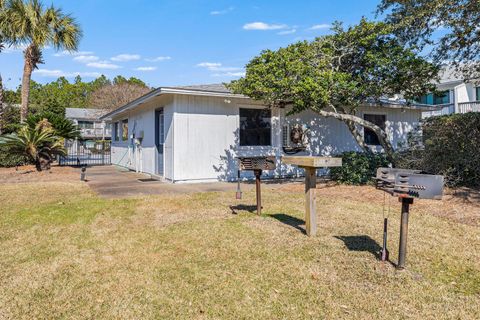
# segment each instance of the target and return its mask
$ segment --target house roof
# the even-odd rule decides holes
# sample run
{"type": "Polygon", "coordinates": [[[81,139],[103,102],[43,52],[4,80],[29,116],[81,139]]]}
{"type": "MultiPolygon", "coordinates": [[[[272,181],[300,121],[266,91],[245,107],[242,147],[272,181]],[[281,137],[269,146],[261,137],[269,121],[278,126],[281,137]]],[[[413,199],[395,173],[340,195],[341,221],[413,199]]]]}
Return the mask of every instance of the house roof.
{"type": "MultiPolygon", "coordinates": [[[[224,84],[207,84],[203,85],[194,85],[170,87],[160,87],[105,115],[99,118],[105,120],[121,113],[132,109],[154,97],[164,94],[176,94],[193,95],[210,96],[250,99],[250,98],[244,95],[236,94],[232,93],[224,84]]],[[[400,100],[381,99],[380,103],[380,107],[393,108],[400,108],[421,109],[427,111],[436,110],[433,106],[414,104],[408,104],[404,101],[400,100]]],[[[365,105],[373,105],[373,101],[367,101],[365,105]]]]}
{"type": "Polygon", "coordinates": [[[103,120],[132,109],[141,104],[145,103],[150,99],[163,94],[175,94],[192,95],[209,96],[230,98],[234,97],[236,98],[249,99],[246,96],[238,94],[234,94],[222,84],[207,84],[203,85],[190,85],[186,86],[164,87],[159,87],[121,107],[99,118],[103,120]]]}
{"type": "Polygon", "coordinates": [[[99,109],[83,108],[65,108],[65,117],[69,119],[78,119],[93,120],[97,120],[101,117],[99,116],[104,113],[104,110],[99,109]]]}

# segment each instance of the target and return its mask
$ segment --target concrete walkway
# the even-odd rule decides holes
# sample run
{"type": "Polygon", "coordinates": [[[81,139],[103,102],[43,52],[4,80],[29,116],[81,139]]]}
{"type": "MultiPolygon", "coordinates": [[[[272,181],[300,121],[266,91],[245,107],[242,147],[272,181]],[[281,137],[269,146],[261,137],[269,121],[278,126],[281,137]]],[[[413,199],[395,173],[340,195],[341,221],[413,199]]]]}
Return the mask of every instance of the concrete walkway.
{"type": "MultiPolygon", "coordinates": [[[[227,191],[235,192],[237,185],[233,183],[218,182],[208,183],[174,184],[168,182],[164,182],[156,180],[150,180],[150,175],[141,174],[137,173],[113,166],[96,166],[87,168],[86,174],[87,184],[97,193],[102,197],[111,198],[121,198],[148,195],[163,194],[170,194],[202,192],[227,191]],[[144,179],[143,182],[139,179],[144,179]]],[[[242,184],[242,191],[250,189],[255,186],[251,184],[242,184]]]]}

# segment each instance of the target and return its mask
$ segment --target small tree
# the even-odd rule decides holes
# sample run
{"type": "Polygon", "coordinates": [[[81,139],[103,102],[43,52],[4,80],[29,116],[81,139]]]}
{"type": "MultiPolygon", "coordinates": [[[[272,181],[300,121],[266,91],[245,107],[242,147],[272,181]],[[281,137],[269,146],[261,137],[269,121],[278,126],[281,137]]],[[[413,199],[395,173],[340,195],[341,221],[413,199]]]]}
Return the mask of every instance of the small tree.
{"type": "Polygon", "coordinates": [[[128,103],[135,99],[140,97],[151,91],[151,89],[147,87],[136,83],[124,82],[118,82],[120,83],[107,84],[94,91],[91,95],[89,100],[91,106],[102,110],[102,113],[107,113],[128,103]]]}
{"type": "Polygon", "coordinates": [[[54,135],[54,131],[49,122],[45,120],[38,123],[35,128],[26,125],[21,128],[17,134],[13,134],[5,135],[0,137],[0,146],[5,146],[10,153],[18,155],[24,155],[30,159],[35,164],[37,171],[49,170],[54,159],[55,155],[65,155],[66,152],[63,146],[63,139],[54,135]]]}
{"type": "Polygon", "coordinates": [[[381,99],[399,94],[409,101],[434,89],[431,81],[437,77],[438,68],[410,50],[401,45],[387,24],[370,22],[362,19],[360,23],[345,30],[340,23],[334,23],[333,34],[320,37],[312,42],[299,42],[276,51],[266,50],[249,62],[246,68],[246,76],[227,85],[231,89],[236,93],[244,94],[272,106],[292,106],[291,113],[296,113],[309,109],[324,117],[332,117],[345,123],[360,147],[369,152],[359,127],[369,128],[375,132],[390,161],[394,164],[393,148],[385,131],[378,126],[356,115],[358,107],[370,100],[381,106],[381,99]]]}
{"type": "Polygon", "coordinates": [[[48,121],[50,124],[54,135],[66,139],[71,139],[80,138],[80,132],[75,124],[71,120],[67,119],[63,116],[55,113],[49,112],[42,112],[42,113],[31,115],[28,117],[26,122],[32,129],[36,127],[40,122],[44,121],[48,121]]]}

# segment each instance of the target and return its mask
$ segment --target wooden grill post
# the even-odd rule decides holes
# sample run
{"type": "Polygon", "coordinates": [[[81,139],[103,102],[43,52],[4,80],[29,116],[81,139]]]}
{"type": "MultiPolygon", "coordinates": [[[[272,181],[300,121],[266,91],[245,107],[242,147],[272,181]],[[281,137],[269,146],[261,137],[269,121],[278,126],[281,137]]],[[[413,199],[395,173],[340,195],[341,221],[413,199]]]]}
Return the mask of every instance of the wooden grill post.
{"type": "Polygon", "coordinates": [[[309,236],[315,236],[317,232],[316,202],[316,168],[312,167],[305,167],[305,222],[306,234],[309,236]]]}

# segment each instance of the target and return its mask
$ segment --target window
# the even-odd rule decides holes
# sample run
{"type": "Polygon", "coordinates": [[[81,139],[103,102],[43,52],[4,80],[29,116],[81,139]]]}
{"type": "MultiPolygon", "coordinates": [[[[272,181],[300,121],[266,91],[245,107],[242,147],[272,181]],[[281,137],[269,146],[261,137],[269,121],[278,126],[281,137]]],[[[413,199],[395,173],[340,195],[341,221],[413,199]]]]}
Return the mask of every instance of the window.
{"type": "Polygon", "coordinates": [[[417,102],[422,104],[433,105],[447,104],[450,103],[450,94],[449,90],[445,90],[447,91],[441,91],[436,94],[428,93],[430,94],[424,95],[416,99],[417,102]]]}
{"type": "Polygon", "coordinates": [[[161,108],[155,111],[156,119],[156,139],[156,143],[157,149],[160,154],[163,154],[165,139],[165,133],[164,114],[164,110],[165,109],[161,108]]]}
{"type": "MultiPolygon", "coordinates": [[[[364,116],[364,120],[368,121],[378,126],[384,130],[386,129],[386,116],[384,115],[366,114],[364,116]]],[[[369,145],[380,145],[380,142],[377,135],[376,134],[373,130],[366,128],[364,128],[364,139],[366,144],[369,145]]]]}
{"type": "Polygon", "coordinates": [[[126,120],[122,120],[121,125],[122,123],[122,128],[121,126],[122,132],[122,141],[127,141],[128,139],[128,119],[124,119],[126,120]]]}
{"type": "Polygon", "coordinates": [[[240,108],[240,146],[271,146],[271,110],[267,109],[248,109],[240,108]]]}
{"type": "Polygon", "coordinates": [[[446,91],[442,91],[437,94],[434,95],[434,99],[433,104],[436,105],[442,104],[446,104],[450,103],[450,97],[449,92],[447,89],[446,91]]]}
{"type": "Polygon", "coordinates": [[[78,125],[77,123],[78,128],[83,129],[93,129],[94,127],[94,122],[90,121],[78,121],[78,125]]]}
{"type": "Polygon", "coordinates": [[[120,127],[119,122],[115,122],[113,125],[113,131],[114,139],[115,141],[119,141],[120,133],[120,127]]]}
{"type": "Polygon", "coordinates": [[[477,100],[475,101],[480,101],[480,87],[476,87],[475,89],[476,95],[475,99],[477,100]]]}

